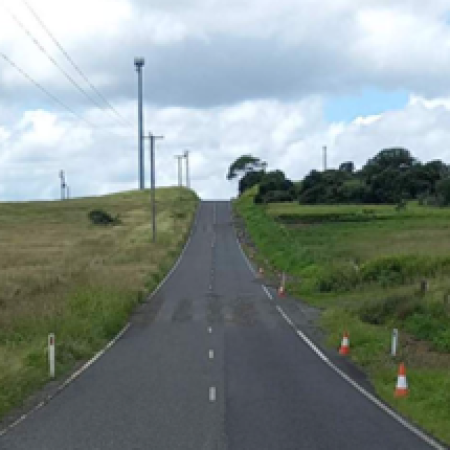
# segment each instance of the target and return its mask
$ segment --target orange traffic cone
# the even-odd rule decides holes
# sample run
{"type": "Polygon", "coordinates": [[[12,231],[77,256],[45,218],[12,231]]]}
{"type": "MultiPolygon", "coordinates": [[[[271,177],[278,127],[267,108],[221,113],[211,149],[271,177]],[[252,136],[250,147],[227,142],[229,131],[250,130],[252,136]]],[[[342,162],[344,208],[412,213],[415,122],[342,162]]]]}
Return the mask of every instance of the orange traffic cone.
{"type": "Polygon", "coordinates": [[[406,372],[404,363],[401,363],[399,367],[398,378],[396,387],[395,392],[395,397],[403,397],[408,396],[409,392],[408,385],[407,386],[406,372]]]}
{"type": "Polygon", "coordinates": [[[341,345],[339,352],[339,354],[344,355],[348,355],[350,351],[350,345],[349,336],[348,332],[344,332],[344,333],[341,345]]]}

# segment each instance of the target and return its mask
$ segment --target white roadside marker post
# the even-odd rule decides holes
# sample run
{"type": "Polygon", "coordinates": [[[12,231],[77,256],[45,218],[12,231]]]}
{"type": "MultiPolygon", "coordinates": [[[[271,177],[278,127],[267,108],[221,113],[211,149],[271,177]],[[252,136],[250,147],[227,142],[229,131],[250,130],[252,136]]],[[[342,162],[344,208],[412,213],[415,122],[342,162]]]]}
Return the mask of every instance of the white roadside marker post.
{"type": "Polygon", "coordinates": [[[53,334],[49,334],[48,339],[48,349],[49,369],[49,373],[51,378],[55,378],[55,335],[53,334]]]}
{"type": "Polygon", "coordinates": [[[394,357],[397,355],[398,339],[398,334],[399,336],[398,329],[394,329],[393,331],[392,338],[391,352],[391,356],[394,357]]]}

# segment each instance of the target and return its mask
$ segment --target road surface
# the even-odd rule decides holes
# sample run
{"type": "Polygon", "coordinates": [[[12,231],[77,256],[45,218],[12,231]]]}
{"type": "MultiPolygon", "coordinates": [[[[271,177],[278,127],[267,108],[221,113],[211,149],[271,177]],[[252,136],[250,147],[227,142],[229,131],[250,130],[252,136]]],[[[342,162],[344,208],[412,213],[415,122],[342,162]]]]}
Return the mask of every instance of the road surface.
{"type": "Polygon", "coordinates": [[[325,364],[297,335],[278,311],[250,270],[240,250],[232,224],[230,203],[225,202],[202,202],[192,236],[178,267],[152,300],[134,316],[130,329],[108,352],[44,407],[32,414],[0,439],[0,448],[7,450],[127,450],[210,450],[272,450],[359,449],[370,450],[427,449],[431,447],[371,402],[325,364]]]}

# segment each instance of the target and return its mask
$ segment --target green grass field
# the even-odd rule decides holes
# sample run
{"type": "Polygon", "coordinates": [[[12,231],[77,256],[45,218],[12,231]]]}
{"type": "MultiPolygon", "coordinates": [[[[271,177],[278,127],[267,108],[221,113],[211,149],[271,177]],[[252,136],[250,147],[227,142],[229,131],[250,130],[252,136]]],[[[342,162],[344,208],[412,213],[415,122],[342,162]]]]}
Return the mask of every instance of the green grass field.
{"type": "Polygon", "coordinates": [[[380,396],[413,420],[446,442],[450,444],[450,307],[446,300],[450,290],[450,209],[433,208],[410,204],[402,211],[393,206],[303,206],[296,204],[273,204],[266,206],[253,205],[251,191],[235,202],[235,209],[243,218],[256,250],[250,252],[257,263],[265,268],[267,273],[287,272],[288,276],[287,291],[323,309],[321,324],[327,334],[327,344],[337,349],[344,330],[351,332],[352,359],[366,370],[380,396]],[[411,392],[409,399],[395,400],[393,396],[397,368],[400,361],[406,361],[411,392]],[[393,328],[399,328],[401,345],[398,357],[394,359],[389,355],[390,339],[393,328]],[[428,281],[429,290],[423,294],[420,289],[422,280],[428,281]]]}
{"type": "Polygon", "coordinates": [[[198,201],[194,192],[175,188],[157,189],[158,212],[157,216],[158,240],[156,244],[151,243],[149,192],[130,192],[100,197],[60,202],[0,203],[0,417],[23,402],[27,397],[48,381],[46,346],[48,333],[55,333],[57,342],[57,375],[61,376],[69,372],[77,362],[88,359],[123,327],[135,306],[152,291],[174,263],[187,237],[198,201]],[[92,209],[102,209],[114,216],[118,215],[121,223],[115,226],[96,226],[91,224],[87,215],[92,209]]]}

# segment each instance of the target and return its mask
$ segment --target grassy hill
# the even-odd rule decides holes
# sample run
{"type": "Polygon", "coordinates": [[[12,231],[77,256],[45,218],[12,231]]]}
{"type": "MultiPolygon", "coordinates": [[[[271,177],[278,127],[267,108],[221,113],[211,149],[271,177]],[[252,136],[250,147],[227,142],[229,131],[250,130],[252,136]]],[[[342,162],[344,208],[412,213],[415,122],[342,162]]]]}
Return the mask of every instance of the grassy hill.
{"type": "Polygon", "coordinates": [[[57,375],[66,374],[78,361],[88,359],[123,327],[134,307],[152,291],[174,263],[187,237],[198,201],[194,193],[185,189],[167,188],[157,190],[158,211],[157,216],[158,240],[156,244],[151,243],[151,217],[148,191],[133,192],[61,202],[0,203],[0,417],[22,402],[27,396],[48,381],[46,350],[47,334],[54,332],[57,340],[57,375]],[[91,224],[87,214],[94,209],[100,209],[119,217],[120,223],[114,226],[100,226],[91,224]]]}
{"type": "Polygon", "coordinates": [[[351,338],[352,359],[366,370],[380,396],[412,419],[443,440],[450,444],[450,318],[450,225],[450,209],[427,207],[412,203],[403,208],[392,206],[351,205],[333,206],[304,206],[294,203],[259,206],[252,203],[255,191],[244,194],[235,204],[235,209],[242,217],[255,248],[248,248],[253,259],[269,273],[276,274],[284,270],[288,275],[287,291],[323,309],[321,324],[328,336],[328,346],[338,347],[343,331],[349,330],[351,338]],[[397,368],[400,361],[406,362],[411,390],[410,398],[397,400],[393,397],[397,368]],[[389,353],[392,328],[400,329],[400,351],[397,358],[392,358],[389,353]],[[425,279],[429,284],[428,292],[421,292],[421,284],[425,279]]]}

